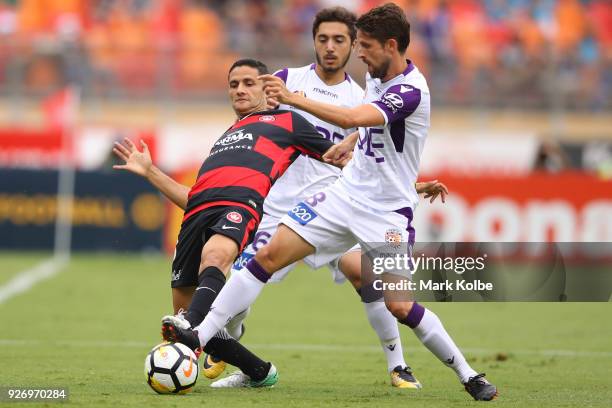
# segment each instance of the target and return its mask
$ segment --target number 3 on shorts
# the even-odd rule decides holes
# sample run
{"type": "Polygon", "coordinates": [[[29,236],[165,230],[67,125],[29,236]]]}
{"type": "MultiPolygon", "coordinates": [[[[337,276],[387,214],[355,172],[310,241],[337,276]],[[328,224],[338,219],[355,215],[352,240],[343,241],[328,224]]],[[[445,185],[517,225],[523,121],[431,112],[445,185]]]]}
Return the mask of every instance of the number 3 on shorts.
{"type": "Polygon", "coordinates": [[[291,211],[287,212],[289,216],[302,225],[306,225],[315,218],[318,216],[308,205],[303,202],[299,202],[291,211]]]}

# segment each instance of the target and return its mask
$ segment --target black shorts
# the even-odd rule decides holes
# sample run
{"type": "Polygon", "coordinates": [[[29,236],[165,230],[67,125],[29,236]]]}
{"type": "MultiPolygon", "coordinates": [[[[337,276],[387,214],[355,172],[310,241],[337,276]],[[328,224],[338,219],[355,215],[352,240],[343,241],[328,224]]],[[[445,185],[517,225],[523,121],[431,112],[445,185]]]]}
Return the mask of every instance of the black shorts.
{"type": "Polygon", "coordinates": [[[204,245],[211,236],[218,234],[226,236],[234,240],[239,246],[238,254],[251,242],[258,225],[258,219],[250,212],[241,206],[216,206],[207,208],[185,220],[181,225],[172,266],[171,287],[189,287],[198,285],[198,277],[202,250],[204,245]]]}

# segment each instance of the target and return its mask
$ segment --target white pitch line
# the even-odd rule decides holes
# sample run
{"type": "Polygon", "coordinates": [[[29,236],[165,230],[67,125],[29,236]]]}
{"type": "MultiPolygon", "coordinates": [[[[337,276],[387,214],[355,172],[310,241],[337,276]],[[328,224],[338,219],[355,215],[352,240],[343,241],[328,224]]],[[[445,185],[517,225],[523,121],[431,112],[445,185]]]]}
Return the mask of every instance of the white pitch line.
{"type": "MultiPolygon", "coordinates": [[[[33,346],[52,346],[86,348],[90,347],[101,348],[111,348],[115,347],[130,348],[140,348],[145,349],[152,348],[154,344],[140,341],[116,341],[94,340],[37,340],[15,339],[0,339],[0,346],[28,347],[33,346]]],[[[305,351],[359,353],[380,353],[380,346],[352,345],[309,344],[285,343],[281,344],[267,343],[269,344],[245,344],[248,348],[287,351],[305,351]]],[[[506,354],[521,356],[568,357],[612,358],[612,351],[596,351],[543,349],[539,350],[519,349],[515,350],[507,350],[506,354]]],[[[475,348],[465,348],[461,350],[466,354],[489,355],[495,355],[501,351],[497,349],[475,348]]],[[[405,348],[406,354],[417,353],[430,353],[425,347],[405,348]]]]}
{"type": "Polygon", "coordinates": [[[35,266],[29,269],[22,271],[7,283],[0,287],[0,305],[15,296],[25,292],[32,288],[36,284],[42,281],[50,278],[58,273],[68,262],[67,258],[59,257],[53,257],[53,258],[46,260],[35,266]]]}

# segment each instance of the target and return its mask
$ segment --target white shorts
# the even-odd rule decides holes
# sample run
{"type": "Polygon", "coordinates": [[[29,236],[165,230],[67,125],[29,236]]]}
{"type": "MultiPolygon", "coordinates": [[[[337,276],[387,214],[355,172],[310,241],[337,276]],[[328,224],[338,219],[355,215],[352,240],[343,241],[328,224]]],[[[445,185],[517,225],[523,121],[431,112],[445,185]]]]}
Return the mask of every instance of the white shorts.
{"type": "MultiPolygon", "coordinates": [[[[233,264],[232,269],[232,273],[244,267],[248,261],[254,257],[256,252],[268,243],[275,232],[280,222],[280,218],[264,214],[256,232],[252,243],[247,246],[233,264]]],[[[345,282],[346,278],[340,270],[338,265],[340,258],[344,252],[337,257],[327,262],[327,268],[331,271],[334,282],[340,284],[345,282]]],[[[273,274],[268,283],[277,283],[283,280],[296,266],[297,262],[285,267],[273,274]]],[[[322,265],[314,266],[314,255],[304,258],[304,262],[310,267],[317,270],[322,265]]],[[[360,250],[360,246],[356,246],[345,252],[360,250]]]]}
{"type": "Polygon", "coordinates": [[[413,214],[411,207],[401,208],[394,211],[383,211],[368,207],[351,198],[341,182],[337,181],[320,192],[299,203],[286,215],[280,221],[293,230],[305,240],[315,247],[316,253],[310,256],[313,267],[317,268],[339,257],[358,243],[363,249],[372,243],[407,243],[409,248],[413,246],[416,233],[411,225],[413,214]]]}

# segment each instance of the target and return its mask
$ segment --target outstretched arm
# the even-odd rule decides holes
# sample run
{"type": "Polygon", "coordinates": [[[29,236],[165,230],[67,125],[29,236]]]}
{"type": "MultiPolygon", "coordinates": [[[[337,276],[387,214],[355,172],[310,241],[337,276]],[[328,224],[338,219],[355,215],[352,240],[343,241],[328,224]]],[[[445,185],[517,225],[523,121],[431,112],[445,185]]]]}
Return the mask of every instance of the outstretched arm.
{"type": "Polygon", "coordinates": [[[292,106],[307,112],[325,121],[347,129],[359,127],[380,126],[385,124],[385,119],[382,113],[372,105],[366,104],[357,106],[352,108],[348,108],[320,102],[309,99],[298,93],[292,93],[286,87],[284,82],[279,78],[273,75],[263,75],[258,78],[263,80],[267,97],[292,106]]]}
{"type": "Polygon", "coordinates": [[[187,207],[188,195],[190,188],[175,181],[153,164],[148,147],[143,140],[140,141],[143,150],[141,152],[129,138],[125,138],[123,143],[115,142],[113,150],[114,154],[124,161],[125,164],[112,166],[115,169],[126,170],[145,178],[155,187],[171,201],[176,205],[183,209],[187,207]]]}

